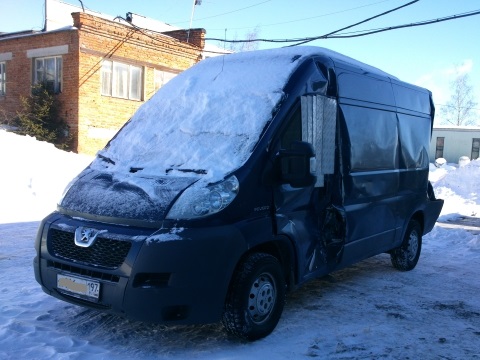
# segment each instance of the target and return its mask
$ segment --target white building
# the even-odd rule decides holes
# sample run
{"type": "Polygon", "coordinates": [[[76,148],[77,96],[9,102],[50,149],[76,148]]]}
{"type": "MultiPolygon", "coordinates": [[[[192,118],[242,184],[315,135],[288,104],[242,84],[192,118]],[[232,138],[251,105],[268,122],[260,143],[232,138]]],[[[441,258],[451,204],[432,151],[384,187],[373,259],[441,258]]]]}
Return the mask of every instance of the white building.
{"type": "Polygon", "coordinates": [[[479,158],[480,140],[480,126],[437,126],[433,128],[430,146],[430,159],[445,158],[450,163],[458,163],[460,157],[466,156],[472,160],[479,158]]]}

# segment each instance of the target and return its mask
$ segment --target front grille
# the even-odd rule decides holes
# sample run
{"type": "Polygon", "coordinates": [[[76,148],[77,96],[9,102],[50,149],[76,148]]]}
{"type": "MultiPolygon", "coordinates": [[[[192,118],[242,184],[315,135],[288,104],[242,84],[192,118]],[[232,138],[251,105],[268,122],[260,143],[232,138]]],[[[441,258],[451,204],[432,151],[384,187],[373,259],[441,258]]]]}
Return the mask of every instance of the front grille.
{"type": "Polygon", "coordinates": [[[120,277],[116,275],[109,274],[97,271],[88,270],[69,265],[53,261],[48,261],[47,264],[48,267],[74,274],[93,279],[102,281],[107,281],[117,283],[120,281],[120,277]]]}
{"type": "Polygon", "coordinates": [[[64,231],[52,228],[49,235],[51,250],[55,256],[61,258],[84,264],[102,267],[110,269],[115,269],[122,265],[131,247],[131,243],[127,241],[120,241],[98,237],[92,246],[88,247],[80,247],[76,245],[74,239],[74,233],[64,231]]]}

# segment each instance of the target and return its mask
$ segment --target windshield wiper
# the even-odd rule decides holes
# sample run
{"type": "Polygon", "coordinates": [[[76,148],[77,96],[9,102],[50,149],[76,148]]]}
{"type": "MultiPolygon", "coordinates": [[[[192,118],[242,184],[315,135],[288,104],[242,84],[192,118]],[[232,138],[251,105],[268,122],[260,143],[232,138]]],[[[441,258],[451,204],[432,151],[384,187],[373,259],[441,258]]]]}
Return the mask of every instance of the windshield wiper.
{"type": "Polygon", "coordinates": [[[170,169],[166,169],[166,174],[168,174],[172,171],[177,171],[185,173],[194,173],[200,175],[205,175],[207,174],[207,170],[201,169],[190,169],[172,168],[168,168],[170,169]]]}
{"type": "Polygon", "coordinates": [[[105,156],[98,153],[97,156],[103,160],[104,161],[113,165],[115,165],[115,162],[108,157],[105,156]]]}

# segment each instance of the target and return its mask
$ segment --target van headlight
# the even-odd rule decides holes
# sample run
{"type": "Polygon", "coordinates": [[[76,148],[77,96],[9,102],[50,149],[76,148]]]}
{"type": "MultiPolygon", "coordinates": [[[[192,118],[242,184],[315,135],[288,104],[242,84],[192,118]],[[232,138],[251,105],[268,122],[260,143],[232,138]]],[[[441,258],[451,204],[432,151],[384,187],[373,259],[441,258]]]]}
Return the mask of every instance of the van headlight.
{"type": "Polygon", "coordinates": [[[219,183],[205,187],[201,187],[194,185],[183,192],[174,204],[167,215],[166,219],[187,219],[200,218],[220,212],[224,209],[234,200],[238,193],[239,189],[239,181],[234,175],[219,183]]]}

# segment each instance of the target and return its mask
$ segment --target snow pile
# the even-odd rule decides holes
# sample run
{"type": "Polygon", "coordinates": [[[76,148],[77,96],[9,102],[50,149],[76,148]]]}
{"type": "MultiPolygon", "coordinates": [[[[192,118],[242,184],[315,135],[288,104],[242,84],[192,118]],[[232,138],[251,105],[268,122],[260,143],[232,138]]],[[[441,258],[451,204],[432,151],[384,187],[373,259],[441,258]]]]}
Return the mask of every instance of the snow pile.
{"type": "Polygon", "coordinates": [[[27,136],[19,136],[0,129],[0,153],[1,158],[0,197],[3,206],[0,218],[3,222],[12,222],[38,220],[54,210],[67,184],[84,168],[92,161],[92,157],[79,155],[58,150],[52,144],[45,142],[38,142],[35,138],[27,136]]]}
{"type": "Polygon", "coordinates": [[[430,166],[430,174],[429,178],[435,188],[435,193],[438,198],[448,199],[442,210],[441,219],[446,220],[449,218],[454,218],[460,215],[469,216],[480,216],[480,199],[479,195],[480,187],[479,181],[480,177],[480,160],[473,160],[467,164],[459,167],[448,164],[440,168],[430,166]]]}
{"type": "MultiPolygon", "coordinates": [[[[393,269],[387,254],[380,255],[307,284],[289,295],[283,315],[275,331],[265,339],[252,343],[245,343],[227,337],[220,324],[197,326],[168,326],[135,322],[61,302],[43,293],[33,274],[34,240],[40,219],[53,209],[64,187],[89,162],[89,158],[57,150],[53,146],[24,137],[0,131],[0,166],[2,170],[0,183],[0,359],[205,359],[225,359],[236,360],[253,358],[298,359],[312,358],[325,359],[474,359],[480,352],[480,231],[474,232],[437,226],[424,238],[421,259],[412,272],[400,272],[393,269]]],[[[470,212],[478,203],[479,161],[474,161],[464,168],[448,167],[432,170],[431,175],[437,196],[445,199],[444,216],[452,216],[470,212]]],[[[153,237],[150,241],[164,241],[153,237]]]]}

